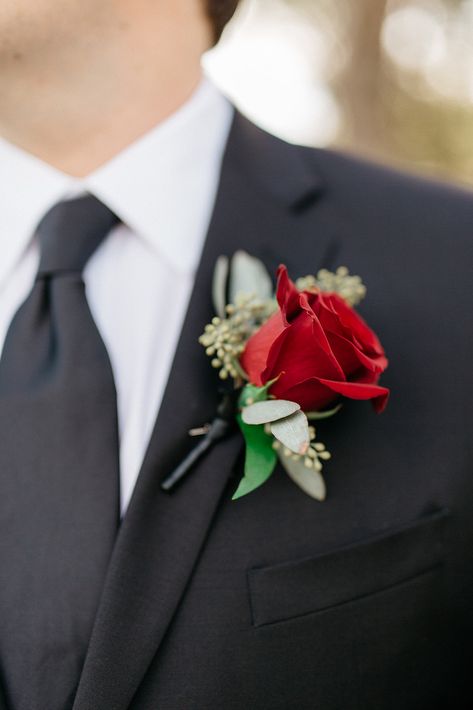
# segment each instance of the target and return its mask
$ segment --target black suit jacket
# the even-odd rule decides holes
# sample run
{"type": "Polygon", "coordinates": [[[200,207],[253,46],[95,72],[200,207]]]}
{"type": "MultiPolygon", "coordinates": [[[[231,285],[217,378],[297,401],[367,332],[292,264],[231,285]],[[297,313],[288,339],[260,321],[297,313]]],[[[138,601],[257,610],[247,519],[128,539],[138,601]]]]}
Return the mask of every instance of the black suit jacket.
{"type": "Polygon", "coordinates": [[[291,146],[259,130],[237,112],[228,141],[214,213],[165,397],[129,509],[120,529],[73,710],[424,710],[473,707],[467,658],[473,632],[473,386],[473,200],[466,193],[400,175],[333,153],[291,146]],[[347,402],[338,416],[319,426],[319,435],[334,455],[325,470],[329,498],[321,504],[304,495],[279,467],[265,486],[235,503],[230,498],[242,473],[242,438],[237,432],[215,447],[172,495],[161,492],[160,483],[192,445],[187,430],[213,418],[218,381],[197,338],[212,315],[211,278],[216,257],[242,248],[262,259],[271,271],[284,261],[293,277],[344,264],[364,278],[369,293],[360,310],[379,335],[391,360],[383,381],[393,391],[387,411],[377,417],[368,403],[347,402]]]}

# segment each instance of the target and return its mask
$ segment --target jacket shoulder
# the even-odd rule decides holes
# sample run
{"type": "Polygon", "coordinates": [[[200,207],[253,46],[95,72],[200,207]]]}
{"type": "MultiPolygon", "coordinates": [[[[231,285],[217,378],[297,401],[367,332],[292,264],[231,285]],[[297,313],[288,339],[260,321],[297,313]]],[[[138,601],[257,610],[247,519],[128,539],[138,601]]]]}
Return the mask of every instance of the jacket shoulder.
{"type": "Polygon", "coordinates": [[[306,207],[312,205],[317,210],[323,204],[337,223],[350,226],[350,231],[373,236],[381,232],[389,242],[389,233],[398,244],[405,240],[411,243],[429,241],[441,244],[453,239],[472,248],[473,192],[457,186],[407,173],[338,151],[303,146],[289,143],[265,131],[237,113],[230,145],[232,164],[241,167],[251,179],[252,184],[258,184],[273,195],[297,207],[302,205],[307,219],[312,220],[313,211],[306,207]]]}
{"type": "Polygon", "coordinates": [[[453,207],[469,211],[473,210],[473,192],[465,187],[455,185],[433,178],[429,178],[392,168],[339,151],[288,145],[288,150],[294,149],[301,152],[305,159],[320,176],[326,185],[336,189],[346,198],[372,202],[373,198],[380,199],[380,206],[387,207],[400,200],[408,206],[412,204],[418,208],[427,202],[430,208],[438,209],[453,207]]]}

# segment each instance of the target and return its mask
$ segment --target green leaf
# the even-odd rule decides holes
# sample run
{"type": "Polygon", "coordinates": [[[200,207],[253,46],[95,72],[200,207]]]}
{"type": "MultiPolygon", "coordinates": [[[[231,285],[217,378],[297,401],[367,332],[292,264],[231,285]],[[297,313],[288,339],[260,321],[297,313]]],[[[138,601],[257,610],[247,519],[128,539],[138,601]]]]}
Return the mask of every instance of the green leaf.
{"type": "Polygon", "coordinates": [[[250,255],[244,251],[241,250],[236,252],[232,258],[231,262],[229,282],[229,295],[231,303],[235,303],[239,295],[246,294],[254,294],[254,296],[263,300],[270,299],[273,295],[273,288],[272,281],[263,263],[258,259],[250,255]]]}
{"type": "Polygon", "coordinates": [[[303,412],[299,410],[289,416],[271,423],[271,432],[277,440],[281,442],[286,447],[295,453],[303,456],[307,451],[309,447],[310,441],[309,427],[307,417],[303,412]]]}
{"type": "Polygon", "coordinates": [[[239,378],[242,383],[248,381],[248,377],[246,373],[243,369],[238,359],[236,358],[232,358],[232,362],[235,369],[239,378]]]}
{"type": "Polygon", "coordinates": [[[257,402],[267,401],[268,397],[268,389],[280,378],[278,377],[269,381],[264,385],[260,387],[250,384],[245,385],[241,393],[238,404],[241,409],[257,402]]]}
{"type": "Polygon", "coordinates": [[[212,295],[214,307],[217,315],[221,318],[225,318],[226,314],[225,310],[226,306],[226,290],[229,268],[229,259],[225,256],[220,256],[216,262],[213,276],[212,289],[212,295]]]}
{"type": "Polygon", "coordinates": [[[256,489],[266,482],[273,472],[277,462],[277,454],[273,447],[273,438],[265,432],[264,425],[255,426],[246,424],[242,421],[241,416],[237,416],[237,420],[244,437],[246,445],[244,476],[241,480],[237,489],[233,496],[232,501],[244,496],[256,489]]]}
{"type": "Polygon", "coordinates": [[[324,501],[326,497],[326,488],[324,480],[321,473],[312,468],[310,469],[305,466],[302,459],[296,461],[280,453],[279,458],[289,477],[309,496],[319,501],[324,501]]]}
{"type": "Polygon", "coordinates": [[[258,387],[252,384],[248,384],[244,386],[239,399],[239,407],[243,408],[257,402],[265,401],[267,398],[267,387],[258,387]]]}
{"type": "Polygon", "coordinates": [[[344,405],[340,404],[334,408],[330,410],[318,412],[317,411],[311,412],[306,413],[307,418],[312,421],[315,420],[322,420],[330,417],[336,414],[344,405]]]}
{"type": "Polygon", "coordinates": [[[243,408],[242,413],[243,420],[246,424],[257,425],[272,422],[289,416],[300,410],[300,405],[291,401],[272,399],[273,400],[260,401],[243,408]]]}

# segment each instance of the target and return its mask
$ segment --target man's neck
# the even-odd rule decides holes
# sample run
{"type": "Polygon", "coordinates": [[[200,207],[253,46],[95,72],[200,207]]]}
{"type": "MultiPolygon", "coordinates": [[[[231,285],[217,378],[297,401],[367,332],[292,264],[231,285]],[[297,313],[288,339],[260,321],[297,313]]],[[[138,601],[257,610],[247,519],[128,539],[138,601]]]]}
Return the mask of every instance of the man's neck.
{"type": "Polygon", "coordinates": [[[180,79],[174,74],[148,87],[136,77],[131,77],[128,87],[124,76],[122,92],[110,92],[108,101],[104,102],[102,97],[89,96],[86,100],[82,92],[63,91],[61,86],[56,92],[51,85],[37,95],[33,103],[30,93],[22,111],[18,109],[23,101],[21,95],[11,103],[15,110],[10,112],[4,104],[0,116],[0,134],[9,141],[65,173],[78,177],[85,176],[106,162],[139,137],[174,113],[193,93],[201,78],[201,70],[180,79]]]}
{"type": "Polygon", "coordinates": [[[201,79],[200,58],[210,43],[210,27],[203,13],[203,3],[178,0],[168,3],[139,0],[132,2],[102,2],[70,0],[62,6],[62,16],[44,14],[43,6],[49,7],[51,3],[39,3],[36,12],[30,4],[20,3],[18,13],[9,24],[0,12],[0,136],[62,171],[76,177],[82,177],[93,171],[180,108],[192,94],[201,79]],[[9,41],[2,42],[2,33],[9,29],[9,41]]]}

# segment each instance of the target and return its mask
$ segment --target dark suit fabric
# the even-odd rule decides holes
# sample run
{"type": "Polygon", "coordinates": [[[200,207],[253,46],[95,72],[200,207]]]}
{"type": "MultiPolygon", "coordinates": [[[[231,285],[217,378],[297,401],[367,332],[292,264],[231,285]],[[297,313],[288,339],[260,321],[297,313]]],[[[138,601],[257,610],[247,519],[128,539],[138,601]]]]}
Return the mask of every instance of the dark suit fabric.
{"type": "Polygon", "coordinates": [[[473,336],[472,317],[473,199],[467,193],[405,176],[334,153],[286,145],[236,114],[223,163],[219,191],[193,294],[162,407],[130,507],[119,531],[73,710],[424,710],[473,708],[468,659],[473,629],[473,336]],[[218,381],[197,338],[212,315],[211,278],[215,257],[243,248],[262,259],[270,270],[285,262],[293,278],[343,264],[364,278],[369,294],[359,310],[384,343],[391,364],[381,382],[393,390],[387,411],[378,417],[367,403],[346,402],[338,416],[318,425],[318,436],[334,454],[325,467],[328,499],[320,504],[304,495],[280,468],[262,488],[235,503],[230,498],[242,474],[242,441],[237,432],[215,447],[172,495],[161,492],[159,484],[193,445],[186,431],[211,419],[215,409],[218,381]]]}

